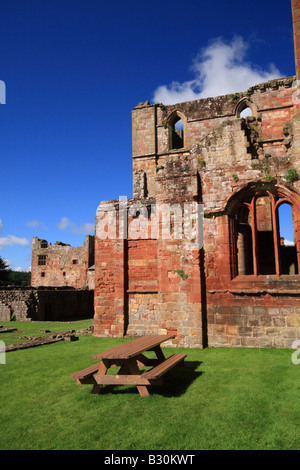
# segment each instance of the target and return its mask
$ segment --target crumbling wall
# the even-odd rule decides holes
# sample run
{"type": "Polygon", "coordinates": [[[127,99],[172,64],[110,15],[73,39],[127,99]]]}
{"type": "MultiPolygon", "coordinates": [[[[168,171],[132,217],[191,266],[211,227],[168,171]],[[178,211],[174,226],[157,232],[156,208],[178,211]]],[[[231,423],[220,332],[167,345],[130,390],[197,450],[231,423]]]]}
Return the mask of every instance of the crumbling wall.
{"type": "Polygon", "coordinates": [[[12,287],[2,287],[0,290],[0,321],[28,321],[32,320],[37,321],[62,321],[86,318],[92,318],[94,309],[93,302],[94,302],[93,291],[85,289],[53,288],[39,287],[41,288],[25,287],[20,288],[12,287]]]}
{"type": "MultiPolygon", "coordinates": [[[[204,213],[203,231],[204,245],[194,250],[186,249],[187,239],[158,235],[154,240],[150,232],[133,241],[129,235],[125,240],[116,233],[114,237],[103,239],[96,233],[101,221],[99,210],[96,217],[95,307],[95,335],[139,335],[149,333],[176,333],[176,340],[172,343],[192,347],[227,345],[242,346],[290,346],[293,339],[298,338],[300,332],[297,318],[300,284],[298,276],[287,276],[284,281],[281,276],[238,276],[232,251],[234,243],[233,220],[233,201],[242,202],[247,191],[260,191],[264,194],[272,193],[277,199],[284,197],[293,204],[295,231],[300,234],[300,214],[297,203],[300,192],[299,180],[289,181],[287,177],[288,168],[300,175],[299,140],[299,122],[296,103],[293,98],[296,90],[293,76],[257,85],[244,92],[169,106],[141,103],[132,111],[133,141],[133,199],[128,201],[128,208],[137,203],[146,206],[151,221],[154,206],[165,204],[170,208],[178,206],[183,210],[184,204],[202,204],[204,213]],[[183,148],[175,149],[171,147],[174,116],[183,119],[183,148]],[[240,113],[247,105],[252,111],[252,116],[241,118],[240,113]]],[[[271,213],[264,222],[265,213],[258,207],[259,230],[272,232],[271,213]]],[[[118,228],[119,222],[118,201],[110,201],[114,208],[118,228]]],[[[131,223],[130,210],[127,211],[127,224],[131,223]]]]}
{"type": "Polygon", "coordinates": [[[88,270],[94,263],[94,236],[87,236],[83,246],[79,247],[75,247],[59,242],[52,245],[46,241],[33,237],[32,246],[31,285],[35,287],[42,286],[49,286],[53,287],[68,286],[77,288],[88,287],[93,288],[94,279],[92,270],[88,275],[88,270]]]}
{"type": "Polygon", "coordinates": [[[0,321],[8,321],[12,320],[23,321],[30,319],[34,319],[36,315],[37,305],[38,301],[37,298],[37,294],[35,290],[27,288],[2,287],[0,290],[0,321]]]}
{"type": "Polygon", "coordinates": [[[50,289],[38,289],[38,309],[37,314],[38,320],[53,321],[67,321],[76,319],[91,318],[94,312],[94,293],[92,290],[84,289],[80,289],[60,288],[54,289],[48,288],[50,289]]]}

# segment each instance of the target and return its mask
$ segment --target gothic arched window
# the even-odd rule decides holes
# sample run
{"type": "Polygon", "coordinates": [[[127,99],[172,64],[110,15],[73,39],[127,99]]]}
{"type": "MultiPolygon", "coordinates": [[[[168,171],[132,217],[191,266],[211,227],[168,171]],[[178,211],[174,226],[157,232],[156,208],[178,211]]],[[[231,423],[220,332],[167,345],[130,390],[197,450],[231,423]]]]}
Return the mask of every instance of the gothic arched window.
{"type": "Polygon", "coordinates": [[[266,275],[299,274],[300,233],[295,224],[295,208],[293,202],[283,194],[265,189],[248,193],[244,199],[237,202],[229,215],[231,238],[231,255],[232,277],[239,275],[266,275]]]}
{"type": "Polygon", "coordinates": [[[169,118],[168,122],[169,134],[169,148],[170,150],[175,149],[180,149],[184,147],[184,119],[181,113],[177,111],[174,111],[169,118]]]}
{"type": "Polygon", "coordinates": [[[251,101],[246,98],[243,98],[237,105],[235,109],[235,111],[236,117],[241,118],[245,118],[248,116],[252,116],[256,117],[257,115],[257,106],[251,101]]]}

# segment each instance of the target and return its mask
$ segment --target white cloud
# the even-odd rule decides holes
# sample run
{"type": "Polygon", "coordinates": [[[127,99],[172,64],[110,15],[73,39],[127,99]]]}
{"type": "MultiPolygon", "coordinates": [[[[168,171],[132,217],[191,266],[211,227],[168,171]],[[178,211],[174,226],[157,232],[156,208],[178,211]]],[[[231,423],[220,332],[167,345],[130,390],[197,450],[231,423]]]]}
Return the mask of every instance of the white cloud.
{"type": "Polygon", "coordinates": [[[296,244],[292,241],[290,241],[286,239],[284,239],[284,245],[287,246],[293,246],[296,244]]]}
{"type": "Polygon", "coordinates": [[[91,233],[94,232],[94,224],[86,223],[82,224],[78,227],[76,224],[66,217],[62,217],[61,221],[57,224],[57,227],[61,230],[65,230],[69,227],[72,233],[80,234],[84,234],[86,235],[91,233]]]}
{"type": "Polygon", "coordinates": [[[73,227],[72,225],[71,231],[74,233],[82,234],[86,234],[86,235],[94,232],[94,224],[85,223],[76,228],[75,224],[73,227]]]}
{"type": "Polygon", "coordinates": [[[0,249],[1,249],[5,246],[9,246],[18,245],[25,246],[29,245],[30,241],[25,238],[20,238],[13,235],[9,235],[6,237],[0,237],[0,249]]]}
{"type": "Polygon", "coordinates": [[[38,227],[41,223],[39,221],[35,220],[31,221],[29,221],[26,225],[31,228],[33,228],[38,227]]]}
{"type": "Polygon", "coordinates": [[[11,269],[16,272],[31,272],[31,266],[28,268],[23,268],[19,266],[15,267],[12,267],[11,269]]]}
{"type": "Polygon", "coordinates": [[[72,223],[67,217],[63,217],[59,223],[58,222],[57,226],[60,230],[64,230],[69,227],[69,226],[73,224],[72,223]]]}
{"type": "Polygon", "coordinates": [[[25,225],[30,228],[35,228],[39,227],[43,229],[44,230],[48,230],[48,228],[42,224],[43,223],[37,220],[33,220],[31,221],[30,221],[25,225]]]}
{"type": "Polygon", "coordinates": [[[244,91],[256,84],[280,77],[282,73],[271,63],[265,71],[246,61],[246,55],[249,45],[240,37],[234,37],[231,42],[227,42],[220,38],[214,40],[205,48],[196,57],[191,68],[194,74],[194,79],[182,83],[174,81],[169,85],[163,85],[158,87],[154,93],[153,99],[154,103],[172,104],[215,96],[244,91]]]}

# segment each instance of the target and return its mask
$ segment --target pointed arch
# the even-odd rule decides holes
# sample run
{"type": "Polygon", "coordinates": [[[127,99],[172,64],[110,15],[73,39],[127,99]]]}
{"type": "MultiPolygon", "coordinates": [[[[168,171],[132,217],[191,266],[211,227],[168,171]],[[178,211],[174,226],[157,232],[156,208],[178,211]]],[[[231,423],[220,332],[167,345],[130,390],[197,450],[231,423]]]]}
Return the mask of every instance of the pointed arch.
{"type": "Polygon", "coordinates": [[[244,117],[240,114],[248,108],[250,109],[253,116],[256,117],[257,117],[258,112],[257,107],[252,101],[247,98],[242,98],[236,106],[234,112],[237,118],[244,117]]]}
{"type": "Polygon", "coordinates": [[[229,219],[231,264],[232,268],[232,277],[242,274],[266,275],[299,274],[300,258],[300,198],[297,193],[282,185],[258,182],[246,185],[230,197],[226,206],[226,211],[229,219]],[[294,237],[294,248],[285,247],[280,237],[279,208],[287,203],[291,208],[294,237]],[[285,265],[287,255],[289,259],[290,270],[285,265]]]}
{"type": "Polygon", "coordinates": [[[168,128],[169,136],[168,135],[169,150],[178,149],[184,148],[185,144],[185,136],[186,118],[179,110],[174,110],[167,119],[166,123],[168,128]]]}

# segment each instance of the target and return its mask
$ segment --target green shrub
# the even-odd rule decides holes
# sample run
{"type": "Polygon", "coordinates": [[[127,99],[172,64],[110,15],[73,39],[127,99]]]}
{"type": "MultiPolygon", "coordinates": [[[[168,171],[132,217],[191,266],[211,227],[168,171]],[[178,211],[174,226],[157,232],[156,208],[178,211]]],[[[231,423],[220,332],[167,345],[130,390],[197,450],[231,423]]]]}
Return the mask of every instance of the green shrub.
{"type": "Polygon", "coordinates": [[[188,275],[186,273],[185,274],[183,270],[179,269],[179,270],[174,271],[177,272],[178,275],[183,279],[187,279],[188,275]]]}
{"type": "Polygon", "coordinates": [[[298,180],[298,174],[295,168],[290,168],[287,170],[286,179],[289,183],[293,183],[294,181],[298,180]]]}

